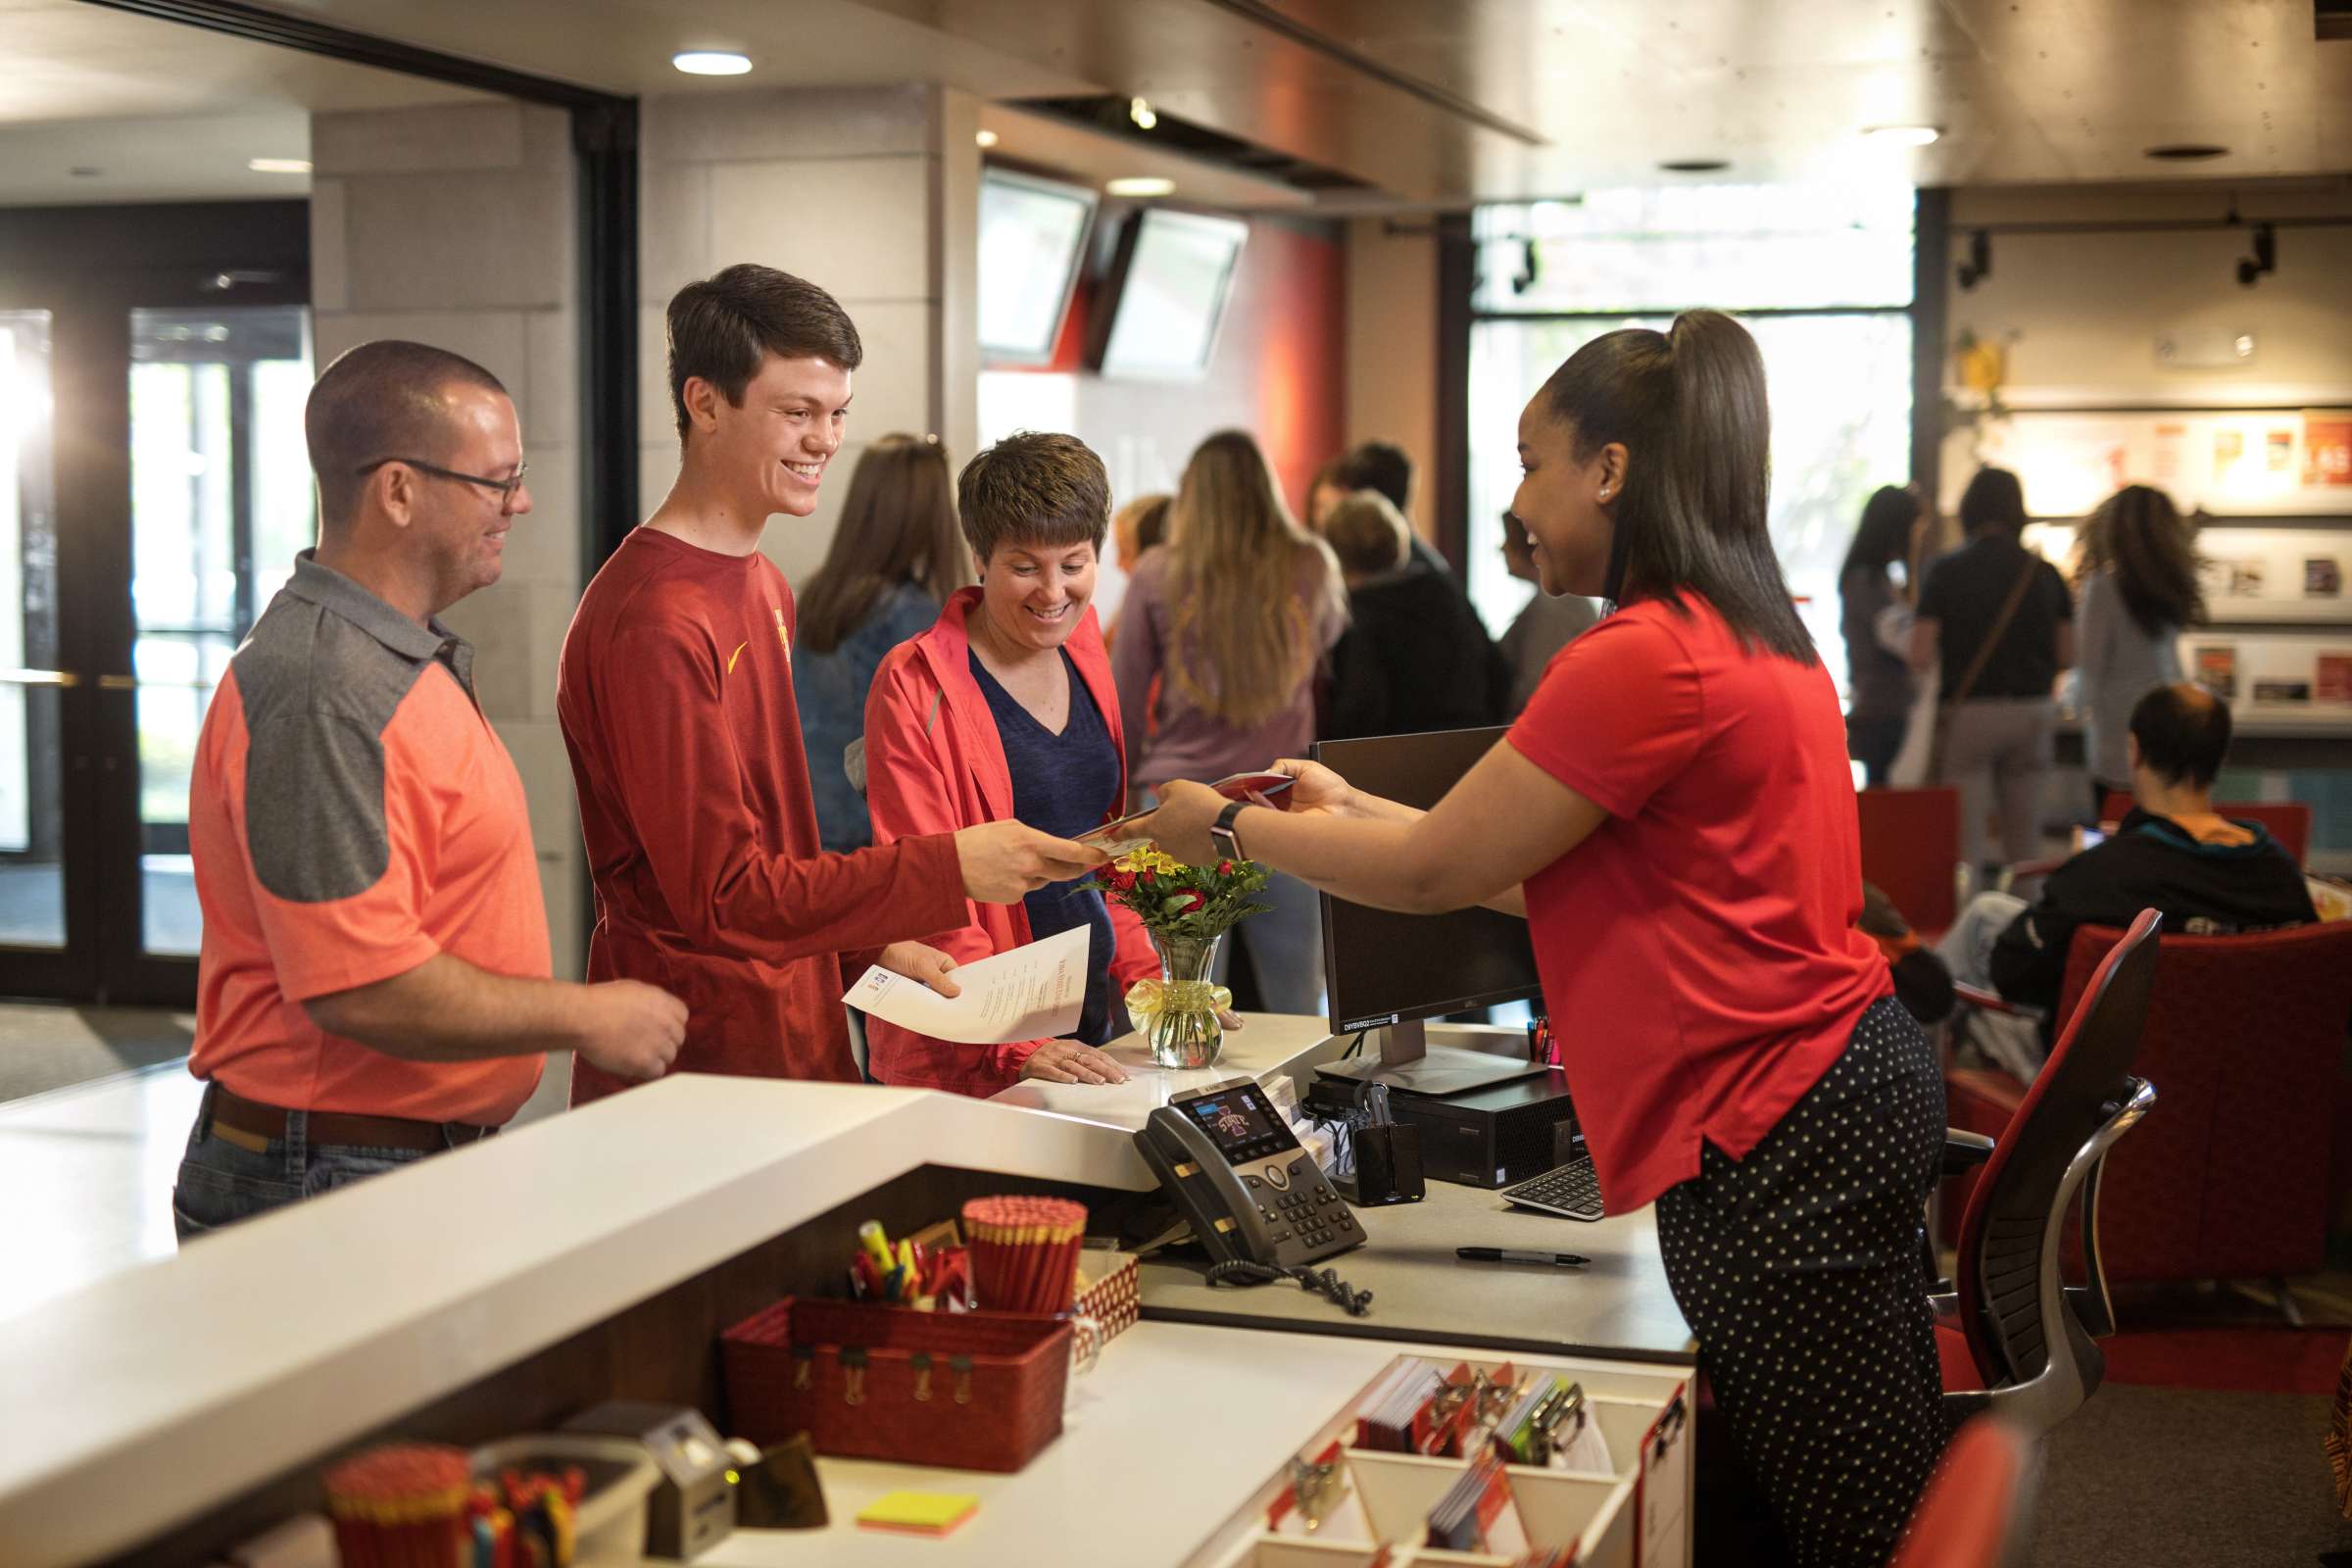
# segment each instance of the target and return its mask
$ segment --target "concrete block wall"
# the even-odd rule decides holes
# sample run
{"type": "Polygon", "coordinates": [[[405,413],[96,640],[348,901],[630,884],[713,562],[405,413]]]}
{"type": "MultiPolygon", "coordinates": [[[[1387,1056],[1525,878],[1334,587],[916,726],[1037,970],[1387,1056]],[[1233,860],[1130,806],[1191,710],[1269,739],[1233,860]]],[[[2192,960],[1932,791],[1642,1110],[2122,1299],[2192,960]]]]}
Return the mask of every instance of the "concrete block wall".
{"type": "Polygon", "coordinates": [[[515,397],[535,506],[510,536],[502,580],[454,607],[444,618],[475,646],[479,700],[513,755],[527,791],[558,976],[576,979],[583,967],[585,873],[574,790],[554,708],[561,644],[583,584],[580,567],[589,524],[580,508],[578,274],[573,156],[565,113],[513,102],[314,115],[312,227],[315,353],[319,366],[360,342],[392,336],[421,341],[470,357],[497,374],[515,397]]]}
{"type": "Polygon", "coordinates": [[[971,455],[975,427],[977,111],[971,99],[934,87],[913,84],[865,89],[747,91],[647,98],[640,106],[640,513],[651,514],[675,478],[679,454],[667,378],[664,310],[676,289],[738,262],[758,262],[808,278],[831,291],[856,320],[866,359],[856,377],[846,442],[822,487],[820,510],[808,518],[771,518],[763,548],[794,582],[804,581],[823,561],[856,459],[865,444],[889,432],[938,433],[957,466],[971,455]]]}

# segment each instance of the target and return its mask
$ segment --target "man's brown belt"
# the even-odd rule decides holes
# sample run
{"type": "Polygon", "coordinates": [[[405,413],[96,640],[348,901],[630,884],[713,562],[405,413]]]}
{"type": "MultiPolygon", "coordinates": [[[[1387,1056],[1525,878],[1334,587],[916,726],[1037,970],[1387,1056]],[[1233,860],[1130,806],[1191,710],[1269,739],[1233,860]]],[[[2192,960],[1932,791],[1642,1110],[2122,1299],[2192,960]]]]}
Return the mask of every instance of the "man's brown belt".
{"type": "MultiPolygon", "coordinates": [[[[307,1114],[306,1140],[312,1146],[345,1146],[434,1152],[479,1140],[497,1129],[471,1125],[342,1112],[312,1111],[307,1114]]],[[[268,1142],[285,1137],[287,1110],[241,1098],[216,1082],[211,1085],[211,1124],[214,1131],[232,1144],[254,1152],[264,1152],[268,1142]]]]}

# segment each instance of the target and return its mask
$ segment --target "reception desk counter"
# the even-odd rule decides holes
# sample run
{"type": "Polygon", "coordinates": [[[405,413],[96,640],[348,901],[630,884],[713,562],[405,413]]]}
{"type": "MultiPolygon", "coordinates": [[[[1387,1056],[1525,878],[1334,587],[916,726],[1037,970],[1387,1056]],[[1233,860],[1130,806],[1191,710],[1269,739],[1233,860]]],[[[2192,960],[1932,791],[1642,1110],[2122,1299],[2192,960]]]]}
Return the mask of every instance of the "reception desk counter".
{"type": "MultiPolygon", "coordinates": [[[[609,1396],[693,1404],[725,1421],[714,1336],[780,1295],[834,1290],[858,1221],[872,1215],[898,1235],[988,1191],[1057,1192],[1108,1206],[1154,1190],[1128,1131],[1180,1083],[1142,1073],[1131,1085],[1087,1091],[1022,1086],[993,1103],[914,1091],[678,1076],[227,1231],[19,1318],[0,1348],[0,1539],[9,1564],[205,1560],[283,1515],[318,1505],[318,1470],[359,1445],[398,1437],[466,1444],[551,1426],[609,1396]]],[[[1074,1390],[1069,1432],[1018,1476],[984,1478],[990,1502],[965,1547],[858,1535],[812,1554],[808,1537],[747,1533],[703,1560],[728,1563],[969,1560],[1180,1563],[1197,1560],[1270,1469],[1317,1434],[1401,1346],[1380,1340],[1619,1358],[1679,1379],[1690,1342],[1664,1292],[1645,1214],[1585,1227],[1504,1213],[1492,1194],[1439,1188],[1427,1205],[1366,1215],[1370,1246],[1336,1261],[1381,1297],[1365,1321],[1289,1288],[1213,1294],[1180,1261],[1152,1264],[1145,1283],[1146,1316],[1074,1390]],[[1184,1505],[1114,1550],[1087,1550],[1068,1493],[1101,1469],[1186,1494],[1184,1505]],[[1596,1264],[1580,1274],[1453,1265],[1455,1242],[1529,1237],[1528,1226],[1559,1230],[1596,1264]],[[1239,1452],[1217,1447],[1219,1411],[1250,1434],[1239,1452]]],[[[1221,1075],[1307,1070],[1324,1042],[1307,1020],[1252,1018],[1221,1075]]],[[[891,1467],[825,1461],[838,1528],[891,1467]]],[[[956,1491],[958,1473],[923,1471],[910,1483],[956,1491]]]]}

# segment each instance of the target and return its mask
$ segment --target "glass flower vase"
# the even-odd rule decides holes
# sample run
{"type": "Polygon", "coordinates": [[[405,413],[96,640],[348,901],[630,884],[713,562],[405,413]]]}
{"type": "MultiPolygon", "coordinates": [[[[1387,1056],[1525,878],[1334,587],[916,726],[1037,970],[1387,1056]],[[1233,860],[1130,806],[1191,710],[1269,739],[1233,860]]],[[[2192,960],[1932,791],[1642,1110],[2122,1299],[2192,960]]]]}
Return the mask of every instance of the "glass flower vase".
{"type": "Polygon", "coordinates": [[[1216,1062],[1221,1052],[1223,1031],[1217,1010],[1229,1003],[1230,995],[1211,978],[1223,935],[1200,939],[1152,934],[1151,939],[1161,963],[1162,977],[1150,1017],[1136,1019],[1146,1036],[1155,1065],[1183,1069],[1204,1068],[1216,1062]]]}

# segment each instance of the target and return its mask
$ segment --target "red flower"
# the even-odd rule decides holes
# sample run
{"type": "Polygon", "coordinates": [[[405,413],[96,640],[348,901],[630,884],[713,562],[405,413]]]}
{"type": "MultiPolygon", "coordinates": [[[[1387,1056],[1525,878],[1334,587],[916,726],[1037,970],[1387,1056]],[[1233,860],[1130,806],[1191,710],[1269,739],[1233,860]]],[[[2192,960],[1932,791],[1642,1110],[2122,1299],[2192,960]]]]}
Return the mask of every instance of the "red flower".
{"type": "Polygon", "coordinates": [[[1234,874],[1235,864],[1231,859],[1221,859],[1216,868],[1219,876],[1230,876],[1234,874]]]}
{"type": "Polygon", "coordinates": [[[1140,873],[1138,879],[1143,886],[1150,887],[1155,883],[1155,873],[1149,868],[1140,873]]]}
{"type": "Polygon", "coordinates": [[[1202,906],[1204,900],[1199,892],[1188,892],[1180,896],[1183,901],[1183,907],[1179,912],[1189,913],[1202,906]]]}
{"type": "Polygon", "coordinates": [[[1111,890],[1123,893],[1132,890],[1136,882],[1136,877],[1134,873],[1114,868],[1105,869],[1103,874],[1111,890]]]}

